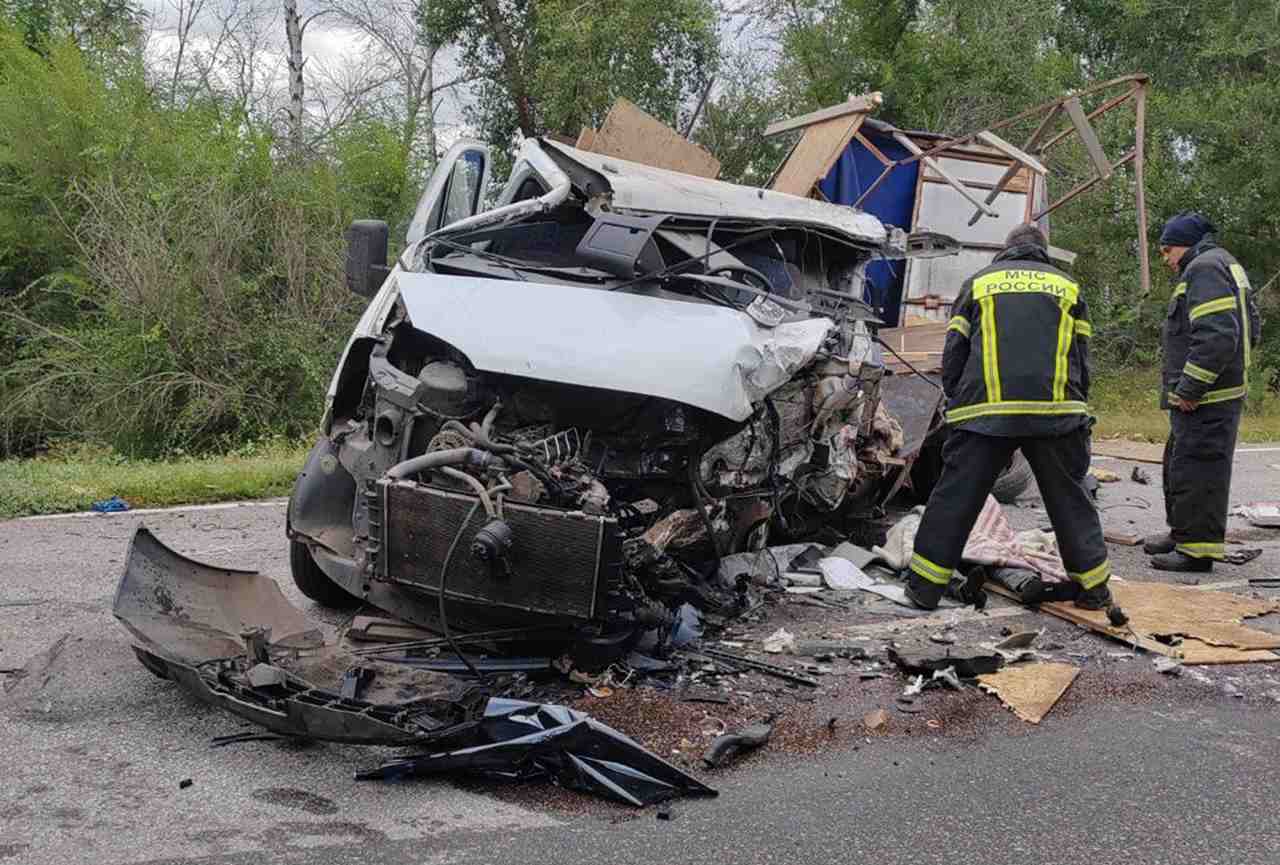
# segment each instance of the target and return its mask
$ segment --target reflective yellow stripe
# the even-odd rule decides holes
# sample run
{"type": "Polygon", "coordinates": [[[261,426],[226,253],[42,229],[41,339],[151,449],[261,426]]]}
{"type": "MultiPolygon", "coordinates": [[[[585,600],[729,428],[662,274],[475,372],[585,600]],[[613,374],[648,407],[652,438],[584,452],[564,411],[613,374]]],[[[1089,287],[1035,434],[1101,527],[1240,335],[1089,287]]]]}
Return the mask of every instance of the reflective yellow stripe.
{"type": "Polygon", "coordinates": [[[1074,319],[1069,313],[1070,304],[1064,299],[1061,303],[1060,317],[1055,358],[1055,375],[1052,394],[1053,400],[1060,402],[1066,399],[1066,386],[1068,374],[1068,358],[1074,326],[1074,319]]]}
{"type": "Polygon", "coordinates": [[[1199,401],[1202,404],[1214,403],[1243,398],[1247,391],[1246,385],[1242,385],[1234,387],[1208,391],[1199,401]]]}
{"type": "Polygon", "coordinates": [[[1206,315],[1222,312],[1233,311],[1236,307],[1237,299],[1233,296],[1228,296],[1200,304],[1192,308],[1189,313],[1189,319],[1193,321],[1206,315]]]}
{"type": "Polygon", "coordinates": [[[953,330],[958,332],[967,338],[970,336],[971,328],[970,324],[966,318],[962,316],[955,316],[949,321],[948,330],[953,330]]]}
{"type": "Polygon", "coordinates": [[[998,401],[1002,398],[999,375],[997,337],[995,317],[994,297],[989,295],[980,299],[982,339],[983,367],[987,400],[998,401]]]}
{"type": "Polygon", "coordinates": [[[1238,287],[1239,303],[1243,340],[1243,347],[1244,381],[1247,388],[1249,367],[1251,362],[1251,348],[1250,325],[1248,315],[1248,292],[1250,285],[1248,277],[1242,266],[1237,263],[1229,266],[1238,287]]]}
{"type": "Polygon", "coordinates": [[[978,300],[998,294],[1026,294],[1031,293],[1048,294],[1068,302],[1068,306],[1076,304],[1080,290],[1078,284],[1062,276],[1048,272],[1033,270],[1016,270],[993,271],[976,278],[972,287],[973,297],[978,300]]]}
{"type": "Polygon", "coordinates": [[[1171,295],[1171,299],[1181,295],[1185,294],[1186,290],[1186,282],[1182,282],[1177,284],[1171,295]]]}
{"type": "Polygon", "coordinates": [[[1092,337],[1092,331],[1091,324],[1087,321],[1076,319],[1074,325],[1074,329],[1076,337],[1092,337]]]}
{"type": "Polygon", "coordinates": [[[1047,415],[1086,414],[1088,410],[1086,403],[1079,401],[993,401],[960,407],[947,412],[946,416],[947,422],[954,423],[982,416],[997,415],[1047,415]]]}
{"type": "Polygon", "coordinates": [[[946,585],[950,580],[952,569],[942,567],[934,563],[917,553],[913,553],[910,563],[910,570],[932,583],[946,585]]]}
{"type": "Polygon", "coordinates": [[[1084,572],[1068,572],[1069,576],[1087,590],[1091,589],[1108,580],[1111,574],[1111,567],[1109,561],[1105,559],[1102,563],[1084,572]]]}
{"type": "Polygon", "coordinates": [[[1184,364],[1183,373],[1190,377],[1207,384],[1213,384],[1217,379],[1219,374],[1208,370],[1189,361],[1184,364]]]}
{"type": "Polygon", "coordinates": [[[1184,554],[1196,558],[1205,558],[1222,559],[1225,554],[1225,547],[1223,543],[1217,542],[1194,542],[1190,543],[1176,544],[1175,549],[1184,554]]]}

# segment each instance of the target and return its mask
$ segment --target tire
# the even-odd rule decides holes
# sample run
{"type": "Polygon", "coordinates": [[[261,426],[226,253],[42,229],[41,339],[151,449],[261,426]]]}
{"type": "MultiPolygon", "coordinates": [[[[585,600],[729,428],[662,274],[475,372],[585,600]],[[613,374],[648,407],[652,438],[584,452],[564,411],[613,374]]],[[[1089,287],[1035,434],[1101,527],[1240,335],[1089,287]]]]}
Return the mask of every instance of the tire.
{"type": "Polygon", "coordinates": [[[992,490],[992,495],[1002,504],[1010,504],[1027,491],[1033,478],[1033,473],[1029,464],[1021,452],[1016,451],[1009,466],[997,479],[992,490]]]}
{"type": "Polygon", "coordinates": [[[306,544],[296,540],[290,542],[290,563],[292,576],[296,586],[307,597],[323,606],[338,609],[353,609],[361,605],[362,601],[342,588],[320,569],[306,544]]]}

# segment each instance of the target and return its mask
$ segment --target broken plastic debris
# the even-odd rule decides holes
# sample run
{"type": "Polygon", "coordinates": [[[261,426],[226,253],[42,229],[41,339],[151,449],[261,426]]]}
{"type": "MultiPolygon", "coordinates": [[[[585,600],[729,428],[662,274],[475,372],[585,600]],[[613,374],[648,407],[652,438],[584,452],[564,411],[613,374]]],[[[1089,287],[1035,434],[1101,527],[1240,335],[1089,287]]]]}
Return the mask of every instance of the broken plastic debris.
{"type": "Polygon", "coordinates": [[[772,733],[772,726],[768,724],[753,724],[732,733],[726,733],[717,737],[702,755],[703,764],[709,768],[719,767],[742,751],[757,748],[767,743],[772,733]]]}
{"type": "Polygon", "coordinates": [[[124,512],[130,510],[130,505],[124,500],[117,495],[113,495],[110,499],[95,501],[91,504],[91,510],[100,513],[111,513],[124,512]]]}
{"type": "Polygon", "coordinates": [[[921,674],[912,679],[908,685],[904,690],[902,696],[907,697],[911,697],[919,694],[923,691],[924,685],[924,676],[921,674]]]}
{"type": "Polygon", "coordinates": [[[994,648],[1001,650],[1007,650],[1027,648],[1031,647],[1035,641],[1043,632],[1041,629],[1034,631],[1025,631],[1012,634],[1000,642],[995,644],[994,648]]]}
{"type": "Polygon", "coordinates": [[[793,651],[795,647],[795,639],[794,635],[784,629],[780,628],[764,640],[763,645],[765,653],[778,654],[793,651]]]}
{"type": "Polygon", "coordinates": [[[515,780],[549,778],[564,787],[607,797],[635,806],[653,804],[684,795],[717,795],[715,791],[617,731],[584,714],[561,706],[495,698],[490,700],[483,716],[468,738],[484,743],[447,752],[411,756],[391,760],[378,768],[356,773],[356,780],[386,780],[446,774],[473,773],[515,780]]]}
{"type": "Polygon", "coordinates": [[[1258,502],[1233,509],[1232,513],[1243,517],[1252,525],[1260,527],[1280,527],[1280,502],[1258,502]]]}
{"type": "Polygon", "coordinates": [[[820,573],[813,573],[797,571],[787,571],[784,576],[787,583],[792,587],[815,588],[820,588],[824,579],[820,573]]]}
{"type": "Polygon", "coordinates": [[[839,590],[854,590],[867,588],[875,582],[850,560],[836,557],[828,557],[820,560],[818,564],[822,574],[822,579],[829,588],[839,590]]]}
{"type": "Polygon", "coordinates": [[[935,670],[932,676],[932,680],[939,681],[952,690],[963,690],[963,686],[956,673],[954,667],[949,667],[943,670],[935,670]]]}

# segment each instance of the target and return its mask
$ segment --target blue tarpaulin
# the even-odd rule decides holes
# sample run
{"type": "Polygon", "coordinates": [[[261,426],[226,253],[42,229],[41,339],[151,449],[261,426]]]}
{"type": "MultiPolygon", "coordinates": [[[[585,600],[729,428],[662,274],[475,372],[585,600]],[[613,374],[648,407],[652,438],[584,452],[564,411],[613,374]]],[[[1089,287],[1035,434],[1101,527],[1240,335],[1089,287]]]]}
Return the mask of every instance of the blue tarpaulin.
{"type": "MultiPolygon", "coordinates": [[[[833,203],[851,205],[873,184],[883,171],[884,165],[862,143],[854,138],[819,185],[824,196],[833,203]]],[[[876,216],[881,222],[911,231],[919,161],[895,168],[875,192],[861,205],[861,209],[876,216]]],[[[877,260],[868,265],[866,300],[880,311],[882,317],[890,327],[898,324],[904,273],[903,260],[877,260]]],[[[864,129],[865,136],[890,160],[901,160],[911,155],[906,149],[889,137],[864,129]]]]}

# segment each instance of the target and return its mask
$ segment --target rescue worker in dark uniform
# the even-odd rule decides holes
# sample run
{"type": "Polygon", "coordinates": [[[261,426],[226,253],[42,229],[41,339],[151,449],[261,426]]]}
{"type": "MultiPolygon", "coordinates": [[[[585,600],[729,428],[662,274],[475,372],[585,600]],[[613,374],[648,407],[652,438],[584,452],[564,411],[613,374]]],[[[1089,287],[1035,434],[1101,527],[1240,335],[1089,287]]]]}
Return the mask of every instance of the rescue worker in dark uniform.
{"type": "Polygon", "coordinates": [[[1020,448],[1032,469],[1051,519],[1065,568],[1081,589],[1075,603],[1088,609],[1111,608],[1110,566],[1100,521],[1084,481],[1090,462],[1090,417],[1086,403],[1089,388],[1088,341],[1091,334],[1086,303],[1075,280],[1050,264],[1044,233],[1030,223],[1014,229],[991,264],[966,281],[954,305],[943,353],[942,374],[950,433],[943,450],[943,470],[929,500],[916,536],[906,596],[918,607],[934,609],[947,588],[973,526],[995,481],[1020,448]]]}
{"type": "Polygon", "coordinates": [[[1215,226],[1201,214],[1183,211],[1168,221],[1159,240],[1162,259],[1181,278],[1174,289],[1163,330],[1161,407],[1170,410],[1170,431],[1163,459],[1163,481],[1168,533],[1147,538],[1144,547],[1156,569],[1206,573],[1223,555],[1233,457],[1247,385],[1251,349],[1260,336],[1260,323],[1244,268],[1214,240],[1215,226]]]}

